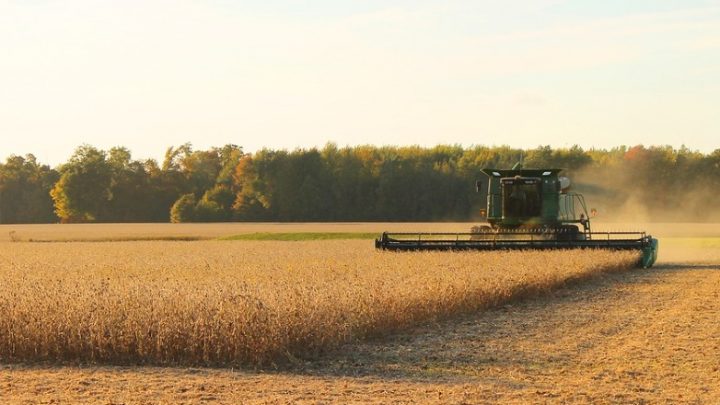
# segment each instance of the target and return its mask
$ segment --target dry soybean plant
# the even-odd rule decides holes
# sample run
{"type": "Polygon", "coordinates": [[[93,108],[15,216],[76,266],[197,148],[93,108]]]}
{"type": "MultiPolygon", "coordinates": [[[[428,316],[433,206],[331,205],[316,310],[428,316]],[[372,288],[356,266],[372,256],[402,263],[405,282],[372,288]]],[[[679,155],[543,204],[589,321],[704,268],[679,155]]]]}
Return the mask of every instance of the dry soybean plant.
{"type": "Polygon", "coordinates": [[[402,329],[421,322],[489,307],[518,297],[540,293],[577,278],[631,267],[637,259],[635,254],[597,251],[569,252],[535,252],[395,253],[375,251],[366,241],[299,242],[143,242],[7,244],[0,249],[0,362],[36,361],[133,364],[211,365],[216,366],[245,365],[259,366],[276,365],[302,357],[311,357],[341,344],[402,329]]]}

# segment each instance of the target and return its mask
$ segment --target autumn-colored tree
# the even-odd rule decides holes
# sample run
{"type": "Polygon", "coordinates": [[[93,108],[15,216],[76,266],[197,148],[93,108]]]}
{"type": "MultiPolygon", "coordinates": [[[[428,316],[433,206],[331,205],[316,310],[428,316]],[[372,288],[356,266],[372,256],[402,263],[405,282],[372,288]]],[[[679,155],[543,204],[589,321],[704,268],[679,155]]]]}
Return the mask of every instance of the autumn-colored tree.
{"type": "Polygon", "coordinates": [[[68,163],[60,167],[60,178],[51,191],[56,213],[62,222],[88,222],[102,220],[102,216],[112,195],[110,190],[111,182],[111,168],[106,159],[106,153],[89,145],[78,147],[68,163]]]}

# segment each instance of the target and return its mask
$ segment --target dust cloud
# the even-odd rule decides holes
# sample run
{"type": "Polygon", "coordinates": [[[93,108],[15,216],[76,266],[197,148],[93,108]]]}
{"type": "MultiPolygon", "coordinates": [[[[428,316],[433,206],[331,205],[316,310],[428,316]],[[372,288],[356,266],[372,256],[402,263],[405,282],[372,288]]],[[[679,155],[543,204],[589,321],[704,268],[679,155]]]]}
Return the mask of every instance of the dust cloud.
{"type": "Polygon", "coordinates": [[[701,184],[672,184],[672,186],[660,185],[665,183],[652,178],[639,180],[639,176],[631,171],[617,168],[600,168],[592,167],[567,174],[573,182],[572,190],[584,195],[589,210],[597,209],[597,220],[605,222],[680,223],[696,222],[703,223],[720,223],[720,201],[717,197],[717,190],[701,184]]]}
{"type": "Polygon", "coordinates": [[[598,214],[591,220],[593,231],[620,231],[645,232],[659,240],[658,266],[687,268],[700,267],[720,270],[720,203],[717,196],[720,192],[700,183],[688,183],[675,179],[671,173],[660,173],[648,177],[624,167],[587,167],[581,170],[562,173],[571,178],[573,191],[583,194],[589,211],[596,210],[598,214]]]}
{"type": "Polygon", "coordinates": [[[691,264],[706,265],[713,265],[720,271],[720,248],[705,248],[681,246],[672,243],[672,241],[667,241],[660,247],[657,265],[671,265],[676,264],[687,265],[691,264]]]}

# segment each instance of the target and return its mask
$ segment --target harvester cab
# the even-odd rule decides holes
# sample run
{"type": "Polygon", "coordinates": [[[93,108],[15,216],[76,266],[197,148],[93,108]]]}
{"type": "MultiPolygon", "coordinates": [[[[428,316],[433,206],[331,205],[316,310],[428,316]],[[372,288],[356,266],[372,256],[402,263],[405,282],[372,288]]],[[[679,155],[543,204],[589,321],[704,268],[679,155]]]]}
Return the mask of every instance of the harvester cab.
{"type": "Polygon", "coordinates": [[[488,223],[472,227],[469,233],[384,233],[374,242],[377,248],[388,250],[537,250],[560,249],[591,249],[634,250],[640,252],[639,265],[645,268],[651,267],[657,259],[658,240],[643,232],[592,232],[585,198],[581,194],[571,191],[569,178],[560,176],[561,169],[524,169],[520,163],[511,169],[482,169],[487,178],[476,182],[476,189],[481,194],[486,194],[487,202],[484,212],[488,223]]]}
{"type": "Polygon", "coordinates": [[[553,232],[573,234],[572,238],[583,238],[584,234],[591,232],[590,225],[590,217],[583,195],[570,191],[570,179],[559,175],[562,169],[523,169],[518,167],[509,170],[493,169],[482,170],[488,177],[486,190],[482,181],[475,182],[478,193],[487,193],[486,219],[489,225],[473,228],[477,230],[500,229],[508,231],[517,230],[526,230],[530,232],[553,232]]]}

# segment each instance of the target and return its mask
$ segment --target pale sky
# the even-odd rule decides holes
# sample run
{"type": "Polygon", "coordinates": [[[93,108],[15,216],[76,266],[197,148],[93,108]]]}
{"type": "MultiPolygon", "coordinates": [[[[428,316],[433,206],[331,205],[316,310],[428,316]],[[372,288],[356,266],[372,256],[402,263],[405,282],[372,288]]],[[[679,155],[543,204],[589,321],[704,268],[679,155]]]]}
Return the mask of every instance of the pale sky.
{"type": "Polygon", "coordinates": [[[76,147],[85,142],[102,148],[126,145],[136,158],[160,158],[167,146],[191,142],[197,149],[234,143],[252,152],[263,147],[292,149],[334,142],[340,146],[363,144],[389,145],[482,144],[533,148],[539,145],[598,147],[639,144],[682,145],[708,153],[720,146],[720,0],[509,0],[505,1],[461,0],[366,0],[362,1],[238,0],[0,0],[0,160],[11,154],[34,153],[42,162],[55,165],[65,161],[76,147]]]}

